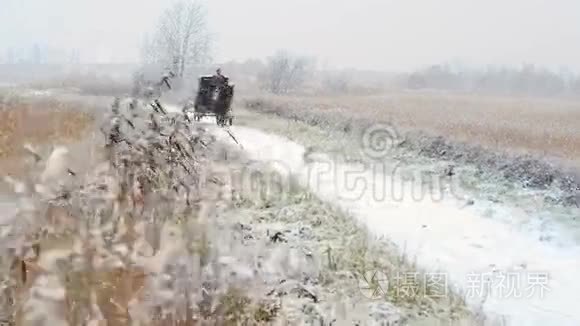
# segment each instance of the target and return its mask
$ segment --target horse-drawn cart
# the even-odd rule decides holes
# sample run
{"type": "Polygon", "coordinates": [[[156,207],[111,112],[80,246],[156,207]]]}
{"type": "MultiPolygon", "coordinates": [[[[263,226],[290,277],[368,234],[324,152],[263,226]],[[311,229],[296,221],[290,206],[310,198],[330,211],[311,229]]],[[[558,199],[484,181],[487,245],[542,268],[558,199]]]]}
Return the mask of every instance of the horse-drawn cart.
{"type": "Polygon", "coordinates": [[[194,108],[194,120],[199,121],[206,116],[216,116],[216,122],[219,126],[232,125],[233,121],[233,116],[231,112],[231,105],[234,93],[234,85],[229,84],[228,78],[224,77],[225,81],[218,82],[214,76],[203,76],[199,78],[199,87],[193,104],[194,108]]]}

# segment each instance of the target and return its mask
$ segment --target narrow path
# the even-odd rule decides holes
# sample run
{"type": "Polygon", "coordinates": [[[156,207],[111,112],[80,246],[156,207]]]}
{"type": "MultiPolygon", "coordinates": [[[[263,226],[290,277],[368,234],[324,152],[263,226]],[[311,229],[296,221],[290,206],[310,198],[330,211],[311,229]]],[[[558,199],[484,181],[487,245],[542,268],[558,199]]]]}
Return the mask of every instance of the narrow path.
{"type": "MultiPolygon", "coordinates": [[[[445,271],[449,282],[459,285],[464,290],[469,302],[475,304],[484,301],[484,311],[488,314],[506,316],[510,325],[558,325],[565,326],[580,325],[580,311],[576,308],[580,298],[580,287],[576,281],[576,274],[580,269],[580,261],[576,252],[566,252],[534,240],[524,234],[512,231],[500,222],[484,218],[452,201],[435,202],[426,198],[420,201],[414,200],[410,192],[403,194],[402,201],[377,201],[370,187],[365,188],[361,196],[349,187],[345,179],[348,173],[358,169],[347,166],[332,166],[327,162],[317,162],[306,164],[303,160],[305,148],[286,139],[244,127],[233,127],[232,131],[244,148],[254,159],[275,162],[279,167],[296,176],[307,186],[323,199],[332,202],[353,213],[378,236],[385,236],[400,246],[411,259],[416,258],[419,265],[430,271],[445,271]],[[486,278],[495,273],[489,286],[492,293],[485,294],[486,278]],[[545,286],[547,291],[540,294],[545,286]]],[[[357,175],[358,181],[369,186],[375,183],[376,176],[368,171],[357,175]]],[[[389,176],[384,176],[388,184],[396,184],[400,180],[388,180],[389,176]]]]}

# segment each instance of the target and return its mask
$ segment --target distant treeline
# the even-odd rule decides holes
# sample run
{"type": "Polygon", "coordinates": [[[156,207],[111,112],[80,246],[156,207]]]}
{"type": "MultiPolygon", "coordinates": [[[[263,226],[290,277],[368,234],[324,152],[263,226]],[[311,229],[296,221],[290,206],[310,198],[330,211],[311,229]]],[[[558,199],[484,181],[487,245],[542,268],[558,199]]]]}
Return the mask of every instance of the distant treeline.
{"type": "Polygon", "coordinates": [[[533,65],[525,65],[520,68],[491,67],[486,69],[476,70],[462,70],[454,69],[447,65],[435,65],[407,75],[406,86],[412,89],[428,89],[449,90],[467,92],[475,92],[512,95],[566,96],[575,96],[580,95],[580,76],[569,72],[556,72],[543,68],[539,68],[533,65]]]}
{"type": "MultiPolygon", "coordinates": [[[[238,93],[267,92],[278,94],[317,94],[338,95],[342,94],[369,95],[401,90],[431,90],[514,96],[567,97],[580,97],[580,74],[563,71],[557,72],[531,65],[525,65],[521,67],[492,67],[477,69],[458,68],[446,64],[435,65],[410,73],[394,73],[351,69],[337,70],[321,69],[312,58],[296,56],[285,52],[279,52],[265,60],[256,59],[239,62],[233,61],[215,64],[190,65],[179,83],[190,92],[194,92],[199,75],[214,73],[216,67],[221,67],[223,71],[237,86],[238,93]]],[[[38,64],[0,64],[0,84],[22,84],[39,87],[70,87],[104,94],[111,88],[113,93],[125,92],[132,87],[134,73],[143,73],[145,77],[156,76],[170,67],[153,65],[125,64],[90,64],[60,65],[38,64]]]]}

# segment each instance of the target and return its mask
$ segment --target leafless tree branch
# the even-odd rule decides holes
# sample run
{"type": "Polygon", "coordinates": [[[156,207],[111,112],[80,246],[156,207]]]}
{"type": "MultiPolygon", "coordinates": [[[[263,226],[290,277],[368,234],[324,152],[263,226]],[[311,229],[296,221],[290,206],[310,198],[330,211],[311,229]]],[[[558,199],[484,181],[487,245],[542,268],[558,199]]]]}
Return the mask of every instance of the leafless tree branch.
{"type": "Polygon", "coordinates": [[[160,17],[156,31],[151,39],[146,40],[143,49],[144,55],[144,59],[148,63],[157,64],[171,67],[178,77],[183,77],[187,70],[193,65],[205,63],[210,59],[210,35],[208,31],[206,18],[207,14],[201,2],[194,0],[183,0],[176,3],[165,11],[160,17]]]}

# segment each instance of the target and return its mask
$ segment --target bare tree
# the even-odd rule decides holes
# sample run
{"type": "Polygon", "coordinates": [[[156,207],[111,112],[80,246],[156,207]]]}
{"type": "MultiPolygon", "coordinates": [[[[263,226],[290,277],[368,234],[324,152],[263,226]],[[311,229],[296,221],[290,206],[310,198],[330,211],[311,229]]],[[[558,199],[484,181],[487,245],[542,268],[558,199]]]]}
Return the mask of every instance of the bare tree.
{"type": "Polygon", "coordinates": [[[277,94],[286,93],[302,85],[306,78],[307,74],[312,62],[309,58],[291,55],[288,51],[281,50],[268,59],[265,75],[266,87],[272,93],[277,94]]]}
{"type": "Polygon", "coordinates": [[[206,13],[205,9],[199,1],[195,0],[180,0],[171,7],[164,11],[160,18],[155,34],[150,38],[145,40],[143,48],[143,58],[146,63],[162,65],[166,67],[170,67],[178,77],[183,77],[186,71],[193,65],[210,62],[210,44],[211,39],[207,28],[206,13]]]}

